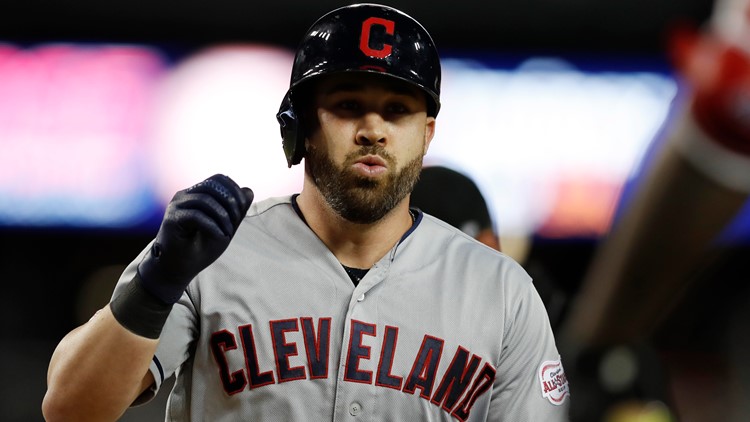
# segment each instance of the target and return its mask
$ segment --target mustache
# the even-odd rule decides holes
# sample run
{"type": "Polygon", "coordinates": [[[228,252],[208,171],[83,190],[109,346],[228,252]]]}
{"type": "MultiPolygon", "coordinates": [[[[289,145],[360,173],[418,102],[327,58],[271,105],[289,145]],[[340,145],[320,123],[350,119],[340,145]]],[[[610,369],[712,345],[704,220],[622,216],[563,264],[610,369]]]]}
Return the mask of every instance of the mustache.
{"type": "Polygon", "coordinates": [[[376,155],[382,158],[390,165],[394,164],[395,160],[393,156],[385,150],[384,146],[378,145],[367,145],[361,147],[357,150],[350,153],[346,156],[346,163],[353,162],[362,157],[370,155],[376,155]]]}

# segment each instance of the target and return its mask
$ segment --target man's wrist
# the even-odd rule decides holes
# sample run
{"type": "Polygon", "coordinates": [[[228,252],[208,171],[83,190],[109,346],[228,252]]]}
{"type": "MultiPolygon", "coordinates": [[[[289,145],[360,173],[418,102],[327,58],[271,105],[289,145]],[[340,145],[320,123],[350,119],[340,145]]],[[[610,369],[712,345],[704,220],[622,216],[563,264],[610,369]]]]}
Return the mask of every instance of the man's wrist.
{"type": "Polygon", "coordinates": [[[137,272],[134,278],[110,303],[111,310],[116,320],[125,328],[137,335],[152,339],[158,339],[168,316],[174,304],[168,304],[145,289],[137,272]]]}

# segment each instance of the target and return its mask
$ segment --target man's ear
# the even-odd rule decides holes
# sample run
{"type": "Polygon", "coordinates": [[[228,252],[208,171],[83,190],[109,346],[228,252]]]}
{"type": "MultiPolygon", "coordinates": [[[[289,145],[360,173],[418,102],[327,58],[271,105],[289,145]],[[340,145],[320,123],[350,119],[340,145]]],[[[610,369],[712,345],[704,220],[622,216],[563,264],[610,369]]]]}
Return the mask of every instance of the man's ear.
{"type": "Polygon", "coordinates": [[[425,132],[425,138],[423,155],[427,154],[430,144],[433,138],[435,133],[435,129],[436,121],[435,117],[427,117],[425,132]]]}

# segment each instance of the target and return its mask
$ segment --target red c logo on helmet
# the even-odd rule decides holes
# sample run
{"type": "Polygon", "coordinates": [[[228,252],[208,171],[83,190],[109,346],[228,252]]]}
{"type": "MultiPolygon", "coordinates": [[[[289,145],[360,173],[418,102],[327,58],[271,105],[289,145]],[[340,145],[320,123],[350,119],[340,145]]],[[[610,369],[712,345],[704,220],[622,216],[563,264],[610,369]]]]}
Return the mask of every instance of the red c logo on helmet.
{"type": "Polygon", "coordinates": [[[371,57],[382,58],[388,57],[392,51],[392,45],[385,43],[379,49],[375,49],[370,46],[370,35],[372,26],[377,25],[383,26],[387,34],[392,35],[394,34],[395,25],[394,21],[389,20],[377,17],[371,17],[363,22],[360,40],[360,49],[367,55],[371,57]]]}

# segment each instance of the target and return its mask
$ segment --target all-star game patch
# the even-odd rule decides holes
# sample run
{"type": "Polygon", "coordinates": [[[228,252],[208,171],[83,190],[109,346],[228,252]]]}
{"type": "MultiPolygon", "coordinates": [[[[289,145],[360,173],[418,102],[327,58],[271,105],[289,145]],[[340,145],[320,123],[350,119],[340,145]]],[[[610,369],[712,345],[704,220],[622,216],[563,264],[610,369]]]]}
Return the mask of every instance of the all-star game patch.
{"type": "Polygon", "coordinates": [[[570,394],[568,382],[560,360],[546,361],[541,364],[539,370],[539,379],[543,397],[547,399],[554,405],[562,405],[566,399],[570,394]]]}

